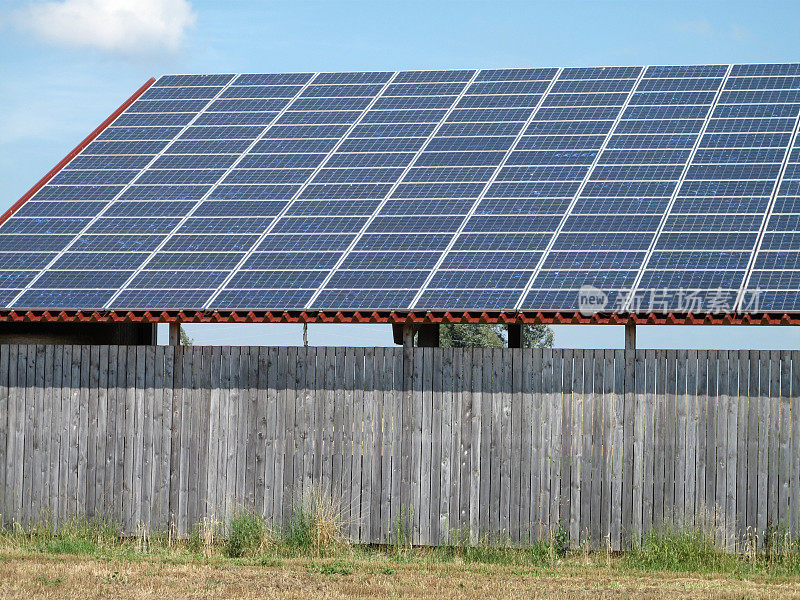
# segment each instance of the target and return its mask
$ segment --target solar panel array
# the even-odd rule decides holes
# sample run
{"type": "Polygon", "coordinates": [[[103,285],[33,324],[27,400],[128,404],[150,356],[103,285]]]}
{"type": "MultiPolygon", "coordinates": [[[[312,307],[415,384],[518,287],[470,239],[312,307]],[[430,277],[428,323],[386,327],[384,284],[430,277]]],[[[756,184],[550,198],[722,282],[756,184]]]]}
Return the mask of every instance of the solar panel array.
{"type": "Polygon", "coordinates": [[[6,309],[407,310],[574,310],[582,287],[589,285],[605,293],[606,308],[628,312],[678,310],[688,312],[757,308],[764,311],[800,311],[800,154],[797,137],[800,108],[800,64],[628,67],[163,76],[0,228],[0,305],[6,309]]]}

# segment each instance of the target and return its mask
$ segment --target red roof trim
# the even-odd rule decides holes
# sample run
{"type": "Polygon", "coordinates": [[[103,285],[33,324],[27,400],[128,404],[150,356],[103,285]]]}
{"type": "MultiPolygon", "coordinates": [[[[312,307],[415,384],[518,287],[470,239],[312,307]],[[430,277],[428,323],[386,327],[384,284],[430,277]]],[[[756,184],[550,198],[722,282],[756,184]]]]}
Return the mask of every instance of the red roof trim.
{"type": "Polygon", "coordinates": [[[578,312],[479,312],[475,311],[421,312],[369,311],[220,311],[88,311],[6,310],[0,312],[0,322],[128,322],[151,323],[164,322],[209,323],[298,323],[305,322],[318,323],[383,324],[416,323],[472,323],[495,324],[521,323],[536,324],[602,324],[619,325],[631,322],[642,325],[800,325],[800,314],[775,313],[727,314],[693,314],[655,313],[631,315],[609,314],[582,315],[578,312]]]}
{"type": "Polygon", "coordinates": [[[32,197],[49,181],[90,143],[106,129],[109,125],[150,87],[157,79],[151,78],[144,84],[124,103],[82,141],[27,192],[0,217],[0,225],[13,215],[24,203],[32,197]]]}

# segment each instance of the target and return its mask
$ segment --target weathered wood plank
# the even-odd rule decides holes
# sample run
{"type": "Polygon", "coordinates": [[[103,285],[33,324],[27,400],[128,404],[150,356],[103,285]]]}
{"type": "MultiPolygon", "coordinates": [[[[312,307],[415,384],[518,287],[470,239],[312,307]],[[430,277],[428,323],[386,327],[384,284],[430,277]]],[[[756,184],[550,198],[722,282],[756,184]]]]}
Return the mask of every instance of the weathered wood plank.
{"type": "MultiPolygon", "coordinates": [[[[443,401],[444,397],[442,375],[442,350],[438,348],[429,348],[432,367],[430,385],[430,420],[429,465],[430,483],[428,500],[429,510],[429,527],[430,531],[428,543],[432,545],[439,545],[446,534],[447,527],[446,516],[449,512],[449,505],[446,513],[442,509],[442,496],[443,486],[447,488],[445,496],[449,495],[449,477],[443,480],[443,473],[447,468],[443,463],[449,462],[443,458],[443,445],[446,453],[450,446],[452,437],[448,429],[446,443],[443,439],[444,432],[442,427],[443,415],[443,401]]],[[[448,417],[452,425],[452,414],[448,417]]]]}
{"type": "Polygon", "coordinates": [[[574,538],[581,544],[590,544],[590,512],[592,497],[592,462],[591,464],[593,440],[594,387],[593,383],[594,371],[594,351],[584,349],[581,353],[582,371],[581,398],[582,406],[581,441],[578,492],[580,501],[578,518],[579,538],[574,538]]]}
{"type": "MultiPolygon", "coordinates": [[[[643,448],[642,455],[642,498],[641,502],[642,520],[642,535],[646,534],[652,531],[654,516],[654,451],[655,447],[656,393],[657,360],[655,351],[645,349],[643,363],[644,373],[641,378],[644,389],[643,424],[643,430],[641,436],[643,448]]],[[[637,388],[639,385],[639,375],[637,371],[637,388]]],[[[639,357],[637,351],[637,367],[639,362],[639,357]]]]}
{"type": "Polygon", "coordinates": [[[570,528],[571,498],[571,474],[573,451],[572,444],[573,428],[574,389],[573,366],[574,354],[573,350],[564,350],[562,354],[562,391],[560,401],[561,425],[560,429],[561,433],[559,446],[560,450],[560,461],[558,478],[559,482],[558,523],[558,530],[568,533],[570,528]]]}
{"type": "MultiPolygon", "coordinates": [[[[9,391],[9,358],[10,346],[4,343],[0,348],[0,514],[7,518],[9,514],[7,509],[8,499],[8,491],[6,474],[8,467],[7,463],[8,451],[8,434],[11,429],[12,424],[9,420],[9,410],[11,402],[11,395],[9,391]]],[[[53,464],[51,461],[50,466],[51,477],[53,470],[53,464]]],[[[51,432],[55,432],[56,428],[51,426],[51,432]]],[[[57,413],[54,418],[58,419],[57,413]]]]}
{"type": "MultiPolygon", "coordinates": [[[[297,397],[296,383],[297,379],[297,367],[298,347],[289,347],[287,355],[287,367],[284,405],[284,443],[283,457],[282,522],[286,522],[291,516],[294,509],[303,499],[296,497],[295,490],[294,458],[297,446],[296,437],[297,430],[296,419],[297,397]]],[[[335,502],[341,498],[339,487],[331,497],[335,502]]],[[[341,414],[341,409],[335,411],[341,414]]]]}
{"type": "Polygon", "coordinates": [[[791,365],[790,396],[791,428],[789,454],[791,460],[789,498],[789,530],[794,540],[800,533],[800,463],[797,459],[800,454],[800,351],[793,350],[790,354],[791,365]]]}
{"type": "Polygon", "coordinates": [[[708,526],[715,527],[716,486],[715,475],[717,469],[716,465],[717,437],[717,350],[698,352],[698,358],[701,368],[697,381],[698,394],[703,394],[703,398],[698,398],[698,409],[702,411],[700,415],[697,449],[698,474],[697,479],[697,513],[708,526]]]}
{"type": "Polygon", "coordinates": [[[328,353],[328,358],[325,384],[326,394],[324,421],[324,452],[322,466],[323,492],[333,497],[334,482],[332,478],[334,454],[335,450],[334,445],[335,425],[334,420],[337,407],[340,403],[338,397],[340,393],[339,382],[340,375],[343,371],[344,350],[337,354],[336,348],[329,348],[328,353]]]}
{"type": "Polygon", "coordinates": [[[604,351],[598,350],[592,352],[593,364],[592,426],[591,475],[591,504],[589,512],[590,518],[590,533],[589,538],[595,550],[606,544],[602,534],[601,512],[602,486],[603,440],[602,432],[603,422],[603,384],[605,364],[604,351]]]}
{"type": "Polygon", "coordinates": [[[153,463],[155,459],[154,418],[156,364],[155,366],[156,352],[142,346],[145,360],[144,397],[141,411],[142,419],[142,451],[141,455],[140,504],[136,521],[142,523],[144,527],[149,527],[153,497],[153,463]]]}
{"type": "MultiPolygon", "coordinates": [[[[350,402],[353,407],[349,409],[352,415],[349,422],[345,416],[345,431],[353,449],[350,455],[350,469],[346,476],[347,495],[352,498],[351,503],[354,523],[353,536],[362,541],[369,540],[372,509],[369,503],[372,492],[372,473],[371,438],[374,421],[373,407],[374,401],[375,373],[372,368],[374,364],[374,350],[370,348],[356,348],[354,359],[353,391],[350,402]]],[[[345,379],[351,378],[348,365],[348,374],[345,379]]]]}
{"type": "Polygon", "coordinates": [[[603,396],[602,435],[603,456],[601,470],[601,487],[602,493],[600,522],[601,520],[601,535],[604,546],[615,549],[612,539],[611,524],[614,503],[613,468],[613,461],[614,455],[613,446],[614,390],[615,383],[614,362],[614,350],[605,350],[603,360],[603,396]]]}
{"type": "Polygon", "coordinates": [[[434,539],[438,540],[437,544],[443,544],[452,538],[451,534],[457,526],[460,517],[459,498],[460,489],[459,466],[460,461],[461,423],[460,394],[453,394],[454,379],[453,370],[453,349],[437,349],[433,351],[441,356],[434,370],[434,378],[439,384],[438,391],[434,383],[434,396],[438,396],[439,406],[434,405],[434,435],[432,453],[432,464],[435,454],[438,458],[437,475],[432,484],[431,495],[432,501],[431,516],[434,539]],[[438,478],[439,490],[434,488],[438,478]]]}
{"type": "MultiPolygon", "coordinates": [[[[39,466],[37,472],[41,473],[38,483],[40,494],[38,501],[38,511],[42,519],[49,518],[51,504],[50,491],[50,439],[49,430],[53,420],[52,409],[53,401],[52,397],[53,393],[52,376],[54,365],[54,349],[53,345],[47,345],[44,350],[45,354],[43,364],[38,365],[42,372],[37,374],[37,379],[41,379],[42,389],[38,392],[41,397],[41,411],[38,434],[40,438],[39,466]]],[[[94,491],[92,488],[92,495],[87,497],[87,511],[92,511],[94,507],[94,491]]],[[[90,439],[94,439],[96,435],[96,430],[89,434],[90,439]]],[[[0,427],[3,427],[2,421],[0,421],[0,427]]]]}
{"type": "Polygon", "coordinates": [[[779,355],[779,421],[778,462],[777,509],[776,522],[781,523],[786,527],[790,527],[789,509],[790,505],[790,473],[793,460],[790,451],[791,415],[791,356],[789,351],[781,351],[779,355]]]}
{"type": "Polygon", "coordinates": [[[758,471],[759,461],[758,452],[760,439],[759,422],[761,399],[761,383],[760,378],[761,368],[759,351],[750,351],[749,373],[750,391],[748,400],[747,415],[747,450],[745,504],[746,508],[745,515],[745,534],[751,537],[758,532],[758,471]]]}
{"type": "Polygon", "coordinates": [[[404,421],[407,404],[406,399],[406,376],[407,350],[395,347],[391,352],[392,370],[392,400],[393,404],[392,417],[392,444],[390,520],[388,524],[390,541],[402,542],[398,525],[403,520],[404,504],[403,490],[405,471],[403,465],[406,450],[403,436],[405,432],[405,425],[404,421]]]}
{"type": "Polygon", "coordinates": [[[681,430],[679,426],[682,410],[679,413],[678,390],[678,364],[681,356],[675,351],[671,350],[667,352],[666,406],[667,412],[665,421],[666,425],[665,452],[664,499],[664,520],[674,525],[677,521],[677,510],[675,506],[675,500],[677,495],[675,482],[676,476],[677,452],[678,435],[681,430]]]}
{"type": "Polygon", "coordinates": [[[511,517],[511,492],[512,488],[511,475],[512,429],[512,353],[504,351],[497,351],[500,382],[500,412],[499,416],[500,436],[500,445],[498,455],[498,462],[500,479],[499,518],[498,530],[502,538],[507,538],[512,534],[511,517]]]}
{"type": "MultiPolygon", "coordinates": [[[[686,418],[685,461],[684,466],[685,490],[683,506],[684,514],[683,523],[688,527],[695,527],[695,508],[697,504],[698,464],[698,458],[697,454],[699,429],[700,425],[698,404],[701,400],[698,388],[698,380],[701,373],[698,358],[698,352],[694,350],[689,350],[687,360],[685,388],[686,418]]],[[[702,373],[705,377],[705,368],[702,373]]]]}
{"type": "Polygon", "coordinates": [[[381,544],[385,543],[386,535],[386,528],[384,523],[388,521],[388,493],[391,489],[390,468],[390,457],[386,456],[385,449],[388,444],[387,403],[389,399],[386,391],[386,380],[389,368],[386,364],[388,350],[384,348],[374,348],[372,368],[374,372],[373,379],[373,398],[374,402],[373,413],[374,428],[372,436],[372,447],[370,451],[372,455],[371,488],[369,523],[369,531],[371,543],[381,544]]]}
{"type": "MultiPolygon", "coordinates": [[[[524,400],[522,393],[523,385],[522,378],[524,370],[522,360],[523,350],[519,348],[505,352],[510,355],[510,359],[507,363],[510,373],[506,372],[505,378],[510,382],[511,406],[511,450],[509,458],[511,479],[509,500],[510,506],[510,538],[516,542],[521,542],[523,527],[520,516],[521,509],[522,459],[523,423],[525,421],[522,408],[524,400]]],[[[528,412],[527,424],[530,417],[528,412]]]]}
{"type": "Polygon", "coordinates": [[[766,470],[766,477],[767,497],[765,527],[767,523],[772,524],[779,523],[778,506],[779,475],[780,471],[778,456],[779,449],[780,399],[780,352],[770,350],[768,358],[769,380],[769,421],[766,470]]]}
{"type": "Polygon", "coordinates": [[[744,529],[744,521],[740,504],[744,498],[744,476],[746,461],[746,456],[744,443],[746,431],[746,396],[748,388],[748,370],[749,353],[729,351],[729,383],[728,444],[728,464],[726,504],[727,536],[730,549],[734,549],[741,539],[744,529]]]}
{"type": "Polygon", "coordinates": [[[757,488],[756,495],[757,499],[755,521],[755,530],[759,546],[762,546],[767,527],[768,507],[768,477],[767,468],[769,457],[769,443],[771,424],[770,414],[771,408],[769,351],[759,351],[759,358],[758,436],[757,465],[757,474],[755,479],[757,488]]]}
{"type": "MultiPolygon", "coordinates": [[[[323,401],[316,398],[315,386],[318,379],[317,371],[318,359],[320,353],[317,348],[310,347],[306,349],[306,375],[303,400],[303,407],[304,419],[302,436],[303,442],[302,488],[305,494],[314,494],[314,459],[316,404],[323,401]]],[[[263,376],[265,380],[260,386],[259,392],[260,396],[258,417],[261,421],[260,430],[266,427],[264,392],[266,388],[266,375],[267,370],[266,353],[259,354],[260,367],[259,376],[263,376]]],[[[263,440],[258,446],[262,454],[261,460],[263,461],[263,440]]],[[[263,473],[263,463],[258,471],[263,473]]],[[[257,461],[259,458],[259,450],[257,450],[257,461]]],[[[258,434],[263,437],[265,433],[258,434]]]]}
{"type": "MultiPolygon", "coordinates": [[[[655,386],[654,408],[655,418],[653,442],[654,452],[653,462],[654,466],[653,477],[653,518],[652,525],[654,529],[662,526],[666,517],[665,506],[665,497],[667,493],[665,485],[667,466],[667,455],[666,451],[668,407],[667,386],[667,363],[669,359],[666,351],[657,351],[654,356],[656,377],[655,386]]],[[[671,521],[671,514],[667,520],[671,521]]]]}
{"type": "Polygon", "coordinates": [[[556,533],[559,525],[559,511],[560,505],[559,501],[561,472],[561,457],[562,414],[563,375],[564,357],[563,352],[552,353],[553,361],[553,375],[552,388],[550,396],[550,442],[548,446],[548,459],[550,474],[549,500],[550,506],[550,512],[548,526],[548,539],[552,539],[556,533]]]}
{"type": "MultiPolygon", "coordinates": [[[[262,513],[268,522],[274,522],[275,514],[275,502],[277,454],[280,450],[277,440],[278,434],[277,428],[278,412],[278,348],[271,347],[266,350],[266,359],[267,363],[265,368],[267,380],[265,394],[265,437],[263,442],[264,462],[264,480],[262,513]]],[[[316,457],[317,452],[314,451],[313,455],[308,457],[311,464],[316,457]]],[[[318,404],[322,404],[322,400],[318,404]]]]}
{"type": "Polygon", "coordinates": [[[541,420],[540,424],[541,432],[541,443],[539,456],[540,470],[540,482],[541,488],[540,495],[539,530],[538,537],[543,540],[550,537],[550,494],[551,490],[550,467],[550,462],[552,455],[551,437],[552,433],[551,424],[552,414],[554,378],[554,367],[553,351],[545,348],[542,352],[542,381],[541,420]]]}
{"type": "MultiPolygon", "coordinates": [[[[276,356],[275,400],[276,404],[275,433],[273,446],[274,450],[274,469],[272,510],[270,514],[270,520],[276,524],[281,524],[286,513],[291,510],[291,503],[285,503],[289,506],[284,507],[284,465],[286,458],[285,448],[287,429],[287,366],[289,361],[288,348],[278,348],[276,356]]],[[[328,366],[328,349],[325,349],[326,355],[326,370],[328,366]]],[[[328,386],[327,378],[323,380],[323,385],[328,386]]],[[[327,392],[329,388],[325,387],[327,400],[327,392]]],[[[331,360],[330,365],[332,370],[333,364],[331,360]]]]}
{"type": "Polygon", "coordinates": [[[468,533],[469,495],[469,439],[471,428],[469,421],[471,409],[465,409],[464,403],[469,399],[470,391],[464,387],[465,383],[461,378],[461,352],[456,353],[454,349],[443,349],[442,367],[443,371],[443,414],[442,418],[443,436],[443,465],[442,480],[448,484],[449,490],[442,489],[441,509],[446,515],[446,523],[440,522],[440,532],[444,536],[443,541],[453,543],[457,541],[457,534],[462,537],[468,533]],[[449,436],[449,451],[444,439],[449,436]],[[446,414],[451,416],[450,422],[447,421],[446,414]]]}
{"type": "MultiPolygon", "coordinates": [[[[645,436],[647,419],[646,410],[646,363],[645,350],[637,350],[632,353],[634,375],[632,382],[633,386],[632,397],[633,418],[625,422],[630,431],[631,444],[628,451],[634,454],[629,459],[632,464],[629,482],[631,490],[630,542],[635,545],[641,542],[644,518],[643,514],[644,500],[643,486],[645,485],[645,436]]],[[[630,368],[626,355],[626,371],[630,368]]]]}
{"type": "Polygon", "coordinates": [[[394,393],[394,358],[396,353],[395,349],[383,349],[381,367],[378,371],[382,396],[382,427],[380,444],[381,472],[379,527],[379,534],[378,543],[389,544],[392,519],[391,510],[394,493],[394,480],[392,464],[393,456],[393,440],[395,421],[394,417],[396,401],[394,393]]]}
{"type": "Polygon", "coordinates": [[[490,349],[484,349],[477,351],[473,358],[479,358],[479,365],[473,365],[476,369],[480,366],[481,374],[480,386],[481,406],[480,427],[481,431],[479,456],[480,455],[479,473],[480,479],[480,491],[478,504],[479,516],[479,536],[485,536],[490,533],[490,479],[491,465],[490,458],[492,414],[492,355],[490,349]]]}
{"type": "Polygon", "coordinates": [[[422,470],[423,430],[426,413],[423,398],[424,356],[425,348],[413,350],[413,397],[411,444],[411,492],[410,503],[413,513],[413,542],[421,545],[421,524],[423,519],[421,502],[422,484],[422,470]]]}
{"type": "Polygon", "coordinates": [[[622,549],[622,531],[624,515],[623,510],[625,489],[623,485],[624,477],[624,463],[623,456],[625,439],[624,437],[625,401],[625,375],[626,359],[624,350],[616,350],[614,354],[614,385],[611,409],[611,475],[612,479],[611,494],[611,520],[610,525],[611,547],[617,551],[622,549]]]}
{"type": "Polygon", "coordinates": [[[307,393],[306,384],[308,377],[313,377],[313,372],[309,375],[308,347],[298,347],[297,352],[293,386],[295,390],[295,414],[293,467],[292,468],[294,505],[304,501],[306,491],[303,486],[305,477],[304,466],[305,436],[307,428],[305,410],[306,403],[305,398],[307,393]]]}
{"type": "Polygon", "coordinates": [[[684,527],[685,507],[689,488],[687,480],[687,440],[688,416],[687,373],[690,369],[688,365],[689,358],[688,351],[682,350],[677,350],[676,355],[677,361],[676,366],[675,401],[676,413],[674,451],[674,474],[673,485],[674,495],[672,499],[672,512],[674,524],[680,528],[684,527]]]}
{"type": "Polygon", "coordinates": [[[730,410],[729,383],[729,364],[727,351],[716,351],[716,408],[717,416],[715,437],[717,441],[716,450],[716,458],[713,463],[715,470],[711,479],[715,487],[713,493],[715,501],[714,506],[715,523],[718,533],[718,541],[723,548],[727,546],[727,481],[729,465],[728,460],[728,415],[730,410]]]}
{"type": "Polygon", "coordinates": [[[520,463],[520,513],[521,543],[526,544],[531,542],[534,523],[531,518],[531,514],[536,504],[536,498],[533,494],[532,482],[534,466],[532,461],[533,447],[533,426],[538,419],[534,417],[536,410],[534,392],[534,349],[525,348],[517,355],[521,362],[520,366],[515,366],[521,373],[520,401],[521,407],[521,439],[519,459],[520,463]]]}
{"type": "MultiPolygon", "coordinates": [[[[9,387],[10,401],[8,418],[9,422],[9,431],[7,444],[8,452],[6,458],[7,485],[9,489],[7,509],[19,522],[23,520],[22,508],[23,502],[23,473],[24,461],[19,459],[24,455],[24,425],[26,416],[25,405],[25,391],[26,387],[25,370],[25,364],[28,348],[24,345],[14,345],[9,356],[9,387]]],[[[62,440],[60,445],[62,449],[68,449],[69,441],[67,435],[69,428],[68,419],[62,419],[62,440]]],[[[66,473],[60,476],[59,491],[66,498],[66,473]]],[[[67,501],[62,501],[60,518],[67,512],[67,501]]],[[[67,378],[66,386],[70,385],[67,378]]],[[[62,381],[62,387],[66,384],[62,381]]],[[[66,395],[70,394],[67,389],[66,395]]]]}
{"type": "MultiPolygon", "coordinates": [[[[345,414],[347,408],[347,401],[352,399],[352,390],[346,390],[346,386],[350,385],[348,374],[351,372],[354,348],[335,349],[335,375],[336,379],[335,384],[334,407],[331,431],[331,446],[332,450],[331,467],[331,474],[332,496],[344,505],[346,501],[343,497],[342,491],[343,469],[343,449],[345,414]]],[[[347,489],[349,495],[349,485],[347,489]]]]}

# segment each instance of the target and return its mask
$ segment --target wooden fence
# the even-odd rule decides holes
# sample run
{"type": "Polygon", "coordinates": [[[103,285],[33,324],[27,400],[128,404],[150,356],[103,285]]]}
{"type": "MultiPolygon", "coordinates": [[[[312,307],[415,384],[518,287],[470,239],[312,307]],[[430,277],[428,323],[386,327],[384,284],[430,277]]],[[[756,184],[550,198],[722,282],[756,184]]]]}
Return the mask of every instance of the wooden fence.
{"type": "Polygon", "coordinates": [[[62,346],[2,345],[0,349],[0,513],[6,522],[61,521],[76,515],[102,515],[117,518],[130,533],[141,523],[151,529],[175,528],[185,536],[205,515],[224,523],[239,506],[255,509],[277,525],[288,520],[294,507],[316,490],[340,505],[349,535],[363,543],[391,543],[402,523],[416,543],[436,545],[452,540],[489,538],[525,543],[562,529],[574,545],[583,542],[620,549],[661,523],[706,527],[732,548],[775,527],[797,537],[800,511],[800,353],[778,351],[638,351],[498,349],[442,349],[231,347],[62,346]]]}

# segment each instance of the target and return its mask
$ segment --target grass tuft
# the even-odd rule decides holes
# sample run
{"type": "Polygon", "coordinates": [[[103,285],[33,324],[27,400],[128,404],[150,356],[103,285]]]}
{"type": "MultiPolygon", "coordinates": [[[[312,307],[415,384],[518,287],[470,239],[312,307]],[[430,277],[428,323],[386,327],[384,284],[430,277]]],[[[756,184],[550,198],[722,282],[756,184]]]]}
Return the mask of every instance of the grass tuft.
{"type": "Polygon", "coordinates": [[[343,533],[344,524],[341,515],[340,507],[328,497],[320,492],[315,490],[305,496],[300,505],[296,506],[288,523],[278,531],[279,541],[282,545],[303,552],[319,556],[324,555],[334,550],[348,545],[343,533]]]}
{"type": "Polygon", "coordinates": [[[237,558],[245,556],[254,556],[264,545],[268,537],[268,531],[264,518],[252,511],[242,510],[234,514],[229,525],[229,530],[224,545],[224,554],[231,558],[237,558]]]}

